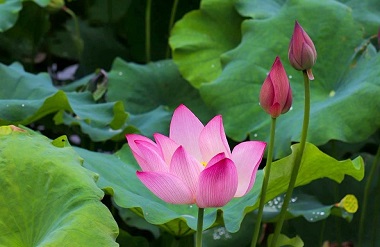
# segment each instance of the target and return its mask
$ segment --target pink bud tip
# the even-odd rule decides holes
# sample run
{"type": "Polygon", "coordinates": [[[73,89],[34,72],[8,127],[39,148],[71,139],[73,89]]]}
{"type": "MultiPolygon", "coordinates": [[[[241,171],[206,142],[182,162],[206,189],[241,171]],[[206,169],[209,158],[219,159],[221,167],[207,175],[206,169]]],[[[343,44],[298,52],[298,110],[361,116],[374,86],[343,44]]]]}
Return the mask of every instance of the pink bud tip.
{"type": "Polygon", "coordinates": [[[260,93],[260,104],[262,108],[274,118],[278,117],[281,114],[288,112],[292,104],[292,93],[288,78],[284,68],[281,62],[279,57],[276,58],[269,73],[262,86],[260,93]]]}
{"type": "Polygon", "coordinates": [[[308,35],[296,20],[293,34],[290,42],[289,47],[288,57],[291,65],[297,70],[307,70],[312,68],[316,61],[317,57],[317,53],[314,45],[312,41],[308,35]]]}

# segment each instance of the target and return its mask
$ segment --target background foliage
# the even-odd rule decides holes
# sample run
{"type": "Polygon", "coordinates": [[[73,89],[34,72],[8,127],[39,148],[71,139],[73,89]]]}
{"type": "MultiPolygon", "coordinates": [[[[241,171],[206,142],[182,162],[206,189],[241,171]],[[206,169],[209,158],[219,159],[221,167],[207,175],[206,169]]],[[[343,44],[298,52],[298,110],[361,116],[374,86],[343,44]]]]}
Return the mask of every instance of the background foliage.
{"type": "MultiPolygon", "coordinates": [[[[290,146],[299,141],[302,115],[303,90],[301,73],[293,70],[286,60],[288,47],[295,19],[303,26],[314,42],[318,53],[318,59],[313,71],[316,79],[312,82],[312,104],[307,153],[308,160],[303,165],[284,231],[290,237],[299,236],[306,246],[322,245],[325,240],[341,244],[348,241],[357,244],[359,240],[358,229],[362,224],[364,246],[374,246],[379,240],[375,233],[380,231],[379,196],[378,160],[375,156],[379,145],[380,107],[380,56],[379,49],[380,5],[377,0],[325,1],[309,0],[190,0],[186,1],[88,0],[65,1],[55,0],[3,0],[0,4],[0,125],[18,124],[28,126],[28,138],[18,134],[3,135],[1,145],[14,141],[11,153],[31,152],[33,164],[38,164],[40,158],[61,157],[56,163],[61,168],[53,169],[52,173],[67,175],[74,169],[84,169],[78,161],[73,165],[73,157],[83,158],[85,168],[98,174],[97,186],[105,192],[105,197],[93,184],[90,191],[107,206],[114,219],[108,218],[109,230],[99,230],[102,234],[109,231],[116,237],[115,223],[120,228],[117,242],[122,246],[166,246],[170,244],[191,245],[195,223],[196,209],[191,206],[175,206],[161,202],[143,186],[134,175],[139,168],[130,153],[124,137],[125,133],[138,133],[149,136],[156,132],[167,134],[172,111],[181,103],[185,104],[205,123],[216,114],[222,114],[230,146],[247,139],[268,141],[270,119],[258,104],[259,90],[275,57],[280,56],[290,79],[294,101],[291,111],[278,119],[273,174],[265,210],[266,237],[272,230],[288,179],[290,161],[297,150],[297,145],[290,146]],[[354,194],[359,200],[359,211],[355,214],[349,213],[337,204],[347,194],[354,194]],[[55,153],[58,149],[48,141],[65,134],[72,146],[63,148],[68,154],[63,157],[55,153]],[[364,215],[362,207],[366,181],[373,166],[375,175],[367,187],[369,202],[364,215]],[[33,151],[22,151],[22,144],[31,150],[33,145],[44,146],[42,157],[33,151]]],[[[262,174],[260,170],[254,187],[249,195],[240,200],[234,200],[223,208],[206,210],[205,227],[205,246],[228,246],[232,243],[248,246],[252,234],[262,174]]],[[[15,176],[9,169],[23,170],[22,166],[9,167],[10,159],[2,152],[1,185],[6,188],[0,195],[3,205],[0,214],[4,217],[7,208],[20,201],[10,196],[18,187],[6,186],[3,178],[9,178],[9,184],[16,184],[26,176],[34,176],[38,169],[15,176]]],[[[23,205],[32,201],[37,208],[41,200],[25,199],[19,206],[20,212],[27,214],[23,205]]],[[[32,188],[47,197],[43,186],[45,177],[32,188]]],[[[62,185],[57,185],[57,192],[69,189],[62,185]]],[[[9,221],[0,217],[0,228],[9,221]]],[[[31,165],[41,170],[44,166],[31,165]]],[[[58,206],[50,210],[61,211],[58,206]]]]}

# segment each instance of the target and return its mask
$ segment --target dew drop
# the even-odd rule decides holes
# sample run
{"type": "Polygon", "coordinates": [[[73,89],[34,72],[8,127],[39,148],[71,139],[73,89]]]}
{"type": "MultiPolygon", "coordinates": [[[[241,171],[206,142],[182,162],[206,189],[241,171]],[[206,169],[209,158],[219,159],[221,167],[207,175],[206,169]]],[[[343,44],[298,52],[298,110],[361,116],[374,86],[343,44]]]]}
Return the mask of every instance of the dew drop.
{"type": "Polygon", "coordinates": [[[21,107],[25,107],[25,104],[22,104],[21,107]]]}
{"type": "Polygon", "coordinates": [[[213,64],[212,63],[211,68],[215,68],[215,64],[213,64]]]}
{"type": "Polygon", "coordinates": [[[118,75],[121,76],[123,75],[123,72],[119,72],[118,75]]]}
{"type": "Polygon", "coordinates": [[[329,97],[331,97],[335,96],[335,91],[333,89],[331,92],[330,90],[329,97]]]}
{"type": "Polygon", "coordinates": [[[289,75],[288,78],[291,79],[292,79],[292,75],[289,75]]]}
{"type": "Polygon", "coordinates": [[[257,137],[259,135],[256,133],[255,132],[254,137],[257,137]]]}

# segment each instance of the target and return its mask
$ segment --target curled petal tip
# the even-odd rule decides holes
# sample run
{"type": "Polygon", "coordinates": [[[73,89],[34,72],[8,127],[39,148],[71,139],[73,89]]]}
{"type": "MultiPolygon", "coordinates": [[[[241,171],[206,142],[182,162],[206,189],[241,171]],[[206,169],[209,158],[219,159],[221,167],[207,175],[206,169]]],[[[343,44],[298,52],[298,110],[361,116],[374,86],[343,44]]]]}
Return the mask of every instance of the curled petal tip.
{"type": "Polygon", "coordinates": [[[312,69],[307,69],[309,70],[306,70],[307,75],[309,79],[310,80],[314,80],[314,75],[313,77],[312,69]]]}

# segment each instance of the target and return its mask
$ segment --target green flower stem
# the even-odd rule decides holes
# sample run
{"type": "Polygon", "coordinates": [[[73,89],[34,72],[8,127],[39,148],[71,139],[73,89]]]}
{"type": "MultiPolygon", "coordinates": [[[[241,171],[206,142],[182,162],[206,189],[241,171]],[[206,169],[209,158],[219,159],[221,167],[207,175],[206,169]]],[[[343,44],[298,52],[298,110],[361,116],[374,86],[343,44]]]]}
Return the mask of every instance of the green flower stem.
{"type": "Polygon", "coordinates": [[[365,185],[362,206],[359,229],[359,247],[363,246],[363,242],[364,226],[366,216],[366,212],[371,185],[373,181],[374,176],[376,175],[376,171],[380,163],[380,147],[379,145],[375,158],[371,167],[371,169],[368,175],[368,178],[365,185]]]}
{"type": "Polygon", "coordinates": [[[74,24],[75,34],[74,39],[75,37],[75,45],[77,49],[77,54],[79,59],[81,56],[82,50],[83,48],[83,44],[80,44],[78,43],[81,38],[80,29],[78,19],[75,13],[70,9],[63,5],[62,10],[65,12],[69,15],[70,15],[73,20],[74,24]]]}
{"type": "MultiPolygon", "coordinates": [[[[175,18],[178,5],[179,0],[174,0],[172,8],[171,13],[168,29],[168,34],[170,34],[172,27],[173,27],[175,18]]],[[[167,48],[166,52],[166,56],[164,57],[169,58],[170,56],[170,47],[169,42],[167,48]]]]}
{"type": "Polygon", "coordinates": [[[204,209],[205,208],[199,208],[198,211],[197,232],[196,233],[196,247],[202,247],[202,241],[203,227],[204,209]]]}
{"type": "Polygon", "coordinates": [[[150,62],[151,58],[150,52],[151,46],[151,41],[150,43],[151,35],[151,10],[152,0],[147,0],[146,6],[145,19],[145,49],[146,61],[147,63],[150,62]]]}
{"type": "Polygon", "coordinates": [[[264,178],[261,190],[260,198],[260,202],[259,206],[258,213],[251,245],[251,247],[255,247],[258,241],[258,238],[261,227],[262,216],[263,214],[263,210],[265,202],[266,192],[268,185],[270,173],[271,166],[273,155],[273,151],[275,134],[276,118],[272,118],[271,124],[270,137],[269,145],[266,164],[265,169],[264,178]]]}
{"type": "Polygon", "coordinates": [[[287,210],[295,185],[298,173],[301,163],[306,143],[306,139],[308,130],[310,111],[310,82],[306,70],[304,70],[303,73],[305,93],[304,110],[304,115],[303,124],[300,143],[300,148],[296,155],[290,180],[289,184],[283,204],[281,210],[278,221],[276,225],[273,238],[271,244],[272,247],[275,247],[278,238],[281,231],[286,214],[287,210]]]}

